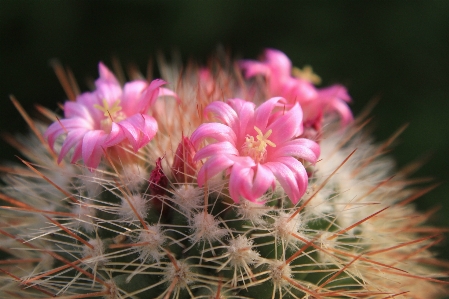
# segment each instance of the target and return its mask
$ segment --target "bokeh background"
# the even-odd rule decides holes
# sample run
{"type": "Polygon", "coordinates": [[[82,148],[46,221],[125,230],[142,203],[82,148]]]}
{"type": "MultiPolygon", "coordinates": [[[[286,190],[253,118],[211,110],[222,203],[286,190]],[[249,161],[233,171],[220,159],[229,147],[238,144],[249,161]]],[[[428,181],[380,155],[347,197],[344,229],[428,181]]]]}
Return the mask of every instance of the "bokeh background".
{"type": "MultiPolygon", "coordinates": [[[[260,0],[146,1],[131,0],[115,1],[48,1],[0,0],[0,132],[26,132],[26,125],[8,98],[11,93],[19,100],[30,114],[34,113],[34,104],[38,103],[56,111],[58,102],[64,102],[65,95],[50,66],[50,60],[56,58],[72,69],[83,90],[87,89],[84,79],[97,77],[97,64],[100,60],[110,65],[112,56],[119,57],[123,64],[134,63],[144,71],[149,59],[161,51],[169,57],[173,51],[178,51],[184,60],[191,58],[203,61],[220,45],[231,50],[235,57],[256,58],[266,46],[283,50],[298,67],[309,63],[323,79],[323,86],[339,82],[347,86],[354,101],[352,107],[356,115],[376,96],[381,99],[373,112],[377,140],[384,140],[405,123],[410,123],[409,127],[400,137],[394,152],[399,167],[430,154],[431,158],[416,175],[435,177],[442,185],[417,201],[418,208],[425,210],[436,205],[441,206],[441,211],[431,219],[436,224],[449,226],[449,1],[264,1],[260,0]]],[[[1,159],[13,160],[16,150],[1,141],[1,159]]],[[[443,255],[449,258],[448,242],[442,246],[443,255]]]]}

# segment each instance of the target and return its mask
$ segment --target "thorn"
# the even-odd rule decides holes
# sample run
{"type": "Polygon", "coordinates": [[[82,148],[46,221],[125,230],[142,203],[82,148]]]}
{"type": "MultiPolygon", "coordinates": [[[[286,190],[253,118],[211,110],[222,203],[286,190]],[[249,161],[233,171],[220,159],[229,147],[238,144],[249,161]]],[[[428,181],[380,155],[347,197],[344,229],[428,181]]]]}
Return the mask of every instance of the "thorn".
{"type": "Polygon", "coordinates": [[[292,219],[307,206],[310,202],[327,183],[334,174],[345,164],[356,151],[358,149],[354,149],[343,161],[326,179],[310,197],[306,202],[301,205],[289,218],[288,221],[289,221],[292,219]]]}
{"type": "Polygon", "coordinates": [[[402,125],[395,133],[376,150],[374,154],[371,155],[369,159],[368,159],[354,170],[352,174],[352,178],[353,178],[368,165],[374,160],[381,154],[384,153],[384,150],[391,145],[408,126],[410,124],[406,124],[402,125]]]}
{"type": "Polygon", "coordinates": [[[409,197],[405,199],[397,204],[399,206],[404,206],[415,200],[420,197],[434,189],[440,185],[442,183],[436,183],[432,185],[417,192],[413,194],[409,197]]]}
{"type": "Polygon", "coordinates": [[[75,203],[80,204],[80,203],[73,195],[68,192],[64,190],[56,184],[43,174],[34,167],[28,162],[17,156],[16,155],[17,158],[34,172],[53,186],[62,193],[69,198],[75,203]]]}
{"type": "Polygon", "coordinates": [[[352,259],[352,261],[346,264],[345,265],[343,268],[338,271],[333,275],[326,280],[325,282],[318,286],[321,288],[328,284],[344,271],[350,267],[353,263],[362,257],[362,254],[359,255],[352,259]]]}
{"type": "Polygon", "coordinates": [[[112,58],[112,65],[113,71],[116,76],[116,77],[120,84],[121,85],[123,86],[126,82],[125,74],[124,73],[123,68],[121,65],[121,63],[118,57],[114,55],[112,58]]]}
{"type": "Polygon", "coordinates": [[[344,229],[339,231],[331,236],[327,238],[327,240],[331,240],[335,238],[339,235],[344,233],[348,231],[362,223],[372,218],[385,210],[389,208],[390,207],[387,207],[357,222],[344,229]]]}
{"type": "Polygon", "coordinates": [[[52,154],[53,158],[55,159],[57,158],[55,153],[51,150],[48,144],[44,139],[41,133],[37,127],[34,122],[29,116],[20,104],[15,98],[15,97],[11,95],[10,98],[15,107],[21,115],[28,125],[32,131],[36,136],[44,147],[46,147],[48,151],[52,154]]]}
{"type": "Polygon", "coordinates": [[[67,96],[70,101],[75,101],[76,99],[76,94],[74,90],[73,90],[68,77],[63,67],[59,61],[55,59],[54,59],[50,61],[50,65],[51,65],[57,77],[67,96]]]}
{"type": "Polygon", "coordinates": [[[57,114],[56,114],[52,111],[40,105],[36,104],[35,105],[36,110],[48,119],[54,122],[58,121],[58,119],[57,114]]]}

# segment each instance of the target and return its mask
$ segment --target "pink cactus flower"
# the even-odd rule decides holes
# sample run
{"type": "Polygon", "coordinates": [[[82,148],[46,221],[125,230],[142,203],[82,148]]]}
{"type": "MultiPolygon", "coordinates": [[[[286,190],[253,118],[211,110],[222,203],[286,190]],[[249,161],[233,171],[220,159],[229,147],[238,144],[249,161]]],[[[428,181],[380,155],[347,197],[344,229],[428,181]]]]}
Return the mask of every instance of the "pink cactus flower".
{"type": "Polygon", "coordinates": [[[207,159],[198,173],[198,183],[201,187],[206,180],[223,171],[230,175],[229,182],[230,197],[237,203],[242,197],[254,202],[258,202],[263,194],[278,181],[292,202],[297,203],[306,190],[308,182],[308,175],[303,165],[298,159],[304,160],[312,163],[316,162],[320,152],[319,145],[313,141],[303,138],[296,138],[302,134],[302,111],[299,104],[295,103],[290,110],[285,110],[285,100],[279,96],[268,100],[256,109],[254,104],[241,99],[231,99],[226,103],[217,101],[210,104],[205,108],[205,113],[211,113],[219,122],[204,123],[196,129],[191,136],[191,140],[194,146],[199,149],[194,157],[195,161],[207,159]],[[205,139],[216,140],[200,149],[200,146],[205,139]]]}
{"type": "Polygon", "coordinates": [[[341,124],[346,125],[352,121],[353,117],[350,109],[347,104],[351,99],[345,87],[340,85],[336,85],[321,89],[317,89],[310,81],[292,76],[292,64],[288,57],[283,53],[277,50],[272,49],[268,49],[264,51],[265,60],[261,62],[250,60],[241,61],[240,66],[245,72],[245,76],[248,78],[258,75],[262,75],[267,79],[269,96],[273,97],[278,96],[284,97],[290,105],[296,102],[300,104],[303,110],[304,116],[304,124],[307,128],[311,127],[320,130],[323,116],[330,113],[336,113],[340,116],[341,124]]]}
{"type": "Polygon", "coordinates": [[[130,144],[135,152],[148,143],[156,134],[158,127],[154,118],[147,113],[149,109],[160,95],[171,94],[160,87],[167,82],[159,79],[153,80],[150,84],[143,80],[137,80],[125,84],[123,89],[111,71],[100,62],[99,67],[100,77],[95,81],[96,89],[92,92],[87,92],[78,96],[75,102],[68,101],[64,105],[64,118],[50,125],[45,134],[52,149],[56,140],[60,135],[67,134],[59,154],[58,161],[59,163],[69,152],[73,147],[72,164],[82,158],[85,165],[92,170],[98,167],[105,149],[121,143],[130,144]]]}

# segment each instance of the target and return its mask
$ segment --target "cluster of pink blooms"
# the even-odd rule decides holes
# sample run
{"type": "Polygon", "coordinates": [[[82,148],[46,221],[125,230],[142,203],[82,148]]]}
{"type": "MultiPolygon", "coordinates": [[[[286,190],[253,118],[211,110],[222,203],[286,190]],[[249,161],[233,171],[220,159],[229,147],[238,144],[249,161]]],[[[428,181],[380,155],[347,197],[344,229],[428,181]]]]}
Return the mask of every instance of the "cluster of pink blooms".
{"type": "Polygon", "coordinates": [[[80,94],[74,102],[69,101],[65,103],[64,110],[65,118],[53,123],[47,130],[45,134],[52,149],[58,136],[67,134],[59,154],[58,163],[73,147],[72,164],[81,158],[86,166],[92,169],[97,168],[100,163],[102,155],[107,148],[115,146],[126,140],[132,147],[135,152],[148,143],[155,135],[158,129],[157,121],[148,113],[155,101],[163,92],[160,87],[167,82],[159,79],[153,81],[149,84],[143,80],[138,80],[125,84],[123,88],[110,70],[100,63],[99,68],[100,77],[95,81],[96,91],[80,94]]]}
{"type": "MultiPolygon", "coordinates": [[[[237,98],[229,99],[225,102],[215,99],[204,110],[207,122],[203,123],[188,137],[184,137],[179,141],[181,148],[188,147],[190,156],[187,160],[191,167],[190,174],[195,175],[199,186],[204,185],[207,180],[219,174],[225,175],[229,180],[229,194],[236,203],[242,198],[259,203],[264,193],[278,183],[293,203],[297,203],[305,192],[308,184],[308,173],[303,163],[315,164],[320,154],[320,145],[306,134],[305,129],[320,132],[324,116],[332,114],[338,115],[343,126],[352,121],[352,114],[347,104],[350,99],[345,88],[339,85],[318,89],[308,80],[292,76],[291,62],[283,52],[267,49],[263,61],[244,60],[239,64],[246,77],[262,76],[266,81],[270,98],[257,107],[253,102],[237,98]]],[[[79,95],[74,102],[66,102],[64,106],[64,118],[53,123],[48,129],[45,134],[52,149],[58,136],[66,135],[59,153],[59,162],[71,151],[71,162],[74,163],[81,159],[88,168],[93,170],[99,166],[103,156],[108,149],[116,147],[128,147],[136,152],[151,141],[158,131],[157,121],[151,116],[152,108],[156,101],[163,101],[162,95],[176,95],[174,91],[161,87],[166,82],[159,79],[151,81],[137,80],[127,83],[122,87],[111,72],[100,62],[99,67],[100,78],[95,81],[96,90],[79,95]]],[[[172,169],[180,169],[179,161],[175,160],[172,169]]]]}

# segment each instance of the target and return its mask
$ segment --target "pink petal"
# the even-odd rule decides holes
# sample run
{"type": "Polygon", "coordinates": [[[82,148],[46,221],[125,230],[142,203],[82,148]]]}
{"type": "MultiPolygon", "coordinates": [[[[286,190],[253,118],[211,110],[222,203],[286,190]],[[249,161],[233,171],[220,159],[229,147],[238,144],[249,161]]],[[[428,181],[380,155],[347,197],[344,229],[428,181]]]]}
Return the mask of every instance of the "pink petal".
{"type": "Polygon", "coordinates": [[[85,134],[83,138],[82,149],[82,154],[83,160],[85,165],[91,169],[97,168],[100,162],[101,158],[103,154],[103,145],[106,135],[103,131],[99,130],[90,131],[85,134]]]}
{"type": "Polygon", "coordinates": [[[75,163],[79,160],[81,159],[82,155],[82,142],[83,141],[79,142],[75,145],[71,161],[71,163],[75,163]]]}
{"type": "Polygon", "coordinates": [[[100,77],[97,81],[103,84],[106,83],[111,83],[117,85],[119,85],[119,83],[114,74],[101,62],[100,62],[98,66],[98,69],[100,77]]]}
{"type": "Polygon", "coordinates": [[[341,120],[341,124],[342,126],[346,126],[353,121],[353,116],[351,110],[346,103],[342,101],[334,100],[331,105],[333,111],[336,111],[340,116],[341,120]]]}
{"type": "Polygon", "coordinates": [[[148,84],[145,80],[137,80],[125,84],[123,88],[123,95],[121,101],[122,111],[127,115],[133,115],[140,112],[139,105],[139,101],[145,88],[147,88],[148,84]]]}
{"type": "Polygon", "coordinates": [[[278,162],[268,162],[263,165],[270,169],[282,187],[289,198],[293,202],[297,202],[302,195],[299,190],[295,175],[291,169],[287,166],[282,163],[278,162]]]}
{"type": "Polygon", "coordinates": [[[146,115],[140,114],[136,114],[118,123],[112,123],[111,130],[104,144],[105,147],[113,146],[121,142],[126,138],[130,143],[135,151],[136,151],[149,142],[155,135],[158,129],[157,123],[153,117],[146,115]]]}
{"type": "Polygon", "coordinates": [[[65,133],[65,131],[59,122],[54,122],[49,126],[44,134],[44,139],[45,137],[48,141],[50,148],[54,149],[54,144],[56,140],[61,134],[65,133]]]}
{"type": "Polygon", "coordinates": [[[160,86],[159,91],[157,98],[158,97],[170,96],[175,98],[179,101],[180,100],[177,94],[173,91],[167,88],[163,88],[161,87],[160,86]]]}
{"type": "Polygon", "coordinates": [[[122,97],[122,90],[121,86],[117,83],[114,83],[109,81],[105,81],[100,78],[101,79],[97,79],[96,84],[96,89],[94,92],[97,98],[97,104],[100,104],[100,106],[103,106],[102,103],[103,100],[106,100],[111,107],[115,102],[120,100],[122,97]]]}
{"type": "Polygon", "coordinates": [[[223,124],[219,123],[206,123],[199,126],[191,135],[190,139],[195,148],[198,148],[201,142],[202,141],[207,138],[212,138],[219,142],[224,141],[229,141],[235,148],[236,140],[236,136],[233,130],[229,127],[223,124]]]}
{"type": "Polygon", "coordinates": [[[275,97],[266,101],[257,108],[254,114],[254,125],[260,129],[264,129],[267,127],[270,116],[275,108],[280,107],[279,103],[280,101],[284,101],[286,100],[281,97],[275,97]]]}
{"type": "Polygon", "coordinates": [[[70,118],[79,117],[84,119],[93,125],[94,125],[95,122],[91,114],[89,109],[84,105],[79,104],[81,103],[69,101],[64,104],[64,114],[66,118],[70,118]]]}
{"type": "Polygon", "coordinates": [[[87,121],[81,118],[74,118],[70,119],[63,119],[53,123],[48,128],[44,134],[44,139],[45,137],[48,141],[51,148],[54,148],[54,143],[59,136],[66,133],[70,132],[70,130],[79,129],[83,129],[90,130],[92,129],[91,124],[87,121]]]}
{"type": "Polygon", "coordinates": [[[136,124],[134,124],[127,119],[118,123],[122,131],[135,151],[137,151],[139,147],[138,146],[139,141],[140,137],[140,131],[137,129],[136,124]]]}
{"type": "Polygon", "coordinates": [[[144,118],[144,125],[141,129],[140,127],[142,133],[144,137],[141,141],[139,145],[139,149],[145,145],[154,138],[158,130],[158,125],[156,120],[152,117],[148,115],[139,115],[144,118]]]}
{"type": "Polygon", "coordinates": [[[70,131],[67,135],[66,139],[65,139],[62,147],[58,157],[58,162],[59,164],[62,160],[67,154],[72,147],[76,146],[80,143],[82,143],[82,140],[87,131],[86,129],[75,129],[77,130],[70,131]]]}
{"type": "Polygon", "coordinates": [[[300,138],[288,141],[282,145],[282,147],[277,148],[270,153],[269,160],[276,160],[280,157],[284,156],[293,156],[311,162],[313,165],[317,161],[320,154],[320,146],[315,142],[309,139],[303,138],[300,138]]]}
{"type": "MultiPolygon", "coordinates": [[[[277,162],[283,163],[285,165],[294,173],[297,185],[299,190],[299,194],[298,199],[302,197],[306,191],[307,190],[308,182],[308,176],[307,172],[302,163],[299,162],[299,161],[292,157],[282,157],[277,159],[277,162]]],[[[297,202],[296,198],[294,201],[292,198],[292,201],[295,205],[297,202]]]]}
{"type": "Polygon", "coordinates": [[[323,88],[318,90],[318,95],[321,97],[330,98],[334,99],[335,98],[342,100],[346,102],[350,102],[351,98],[348,93],[346,87],[337,84],[329,87],[323,88]]]}
{"type": "Polygon", "coordinates": [[[266,61],[266,62],[270,67],[272,72],[272,76],[280,78],[285,77],[289,77],[291,73],[292,65],[290,59],[282,52],[278,50],[272,49],[266,49],[264,53],[266,61]]]}
{"type": "Polygon", "coordinates": [[[224,142],[219,142],[212,144],[210,144],[199,150],[194,157],[194,161],[198,161],[211,156],[216,155],[226,154],[227,155],[239,155],[239,153],[235,146],[231,144],[231,143],[227,141],[222,141],[224,142]]]}
{"type": "Polygon", "coordinates": [[[249,60],[245,60],[240,63],[240,67],[246,71],[246,78],[252,77],[259,74],[264,76],[273,80],[283,80],[283,78],[289,77],[291,72],[292,65],[290,60],[285,54],[280,51],[273,49],[265,49],[264,55],[265,61],[261,62],[249,60]]]}
{"type": "Polygon", "coordinates": [[[232,128],[236,135],[238,140],[237,145],[240,146],[244,142],[245,138],[248,133],[248,129],[252,131],[254,126],[254,112],[255,104],[241,99],[232,99],[228,100],[229,105],[235,110],[238,116],[238,121],[234,127],[232,128]]]}
{"type": "Polygon", "coordinates": [[[88,102],[86,106],[94,108],[93,105],[96,104],[103,105],[102,101],[106,100],[110,106],[111,105],[122,97],[122,89],[119,82],[114,75],[104,64],[100,62],[98,68],[100,76],[95,82],[96,90],[91,93],[91,97],[88,102]]]}
{"type": "Polygon", "coordinates": [[[137,106],[136,107],[136,111],[139,113],[146,114],[149,108],[153,106],[155,102],[159,95],[160,89],[162,85],[166,84],[166,81],[159,79],[155,79],[144,89],[140,98],[137,106]]]}
{"type": "MultiPolygon", "coordinates": [[[[88,111],[95,123],[95,124],[99,124],[103,118],[104,114],[101,110],[94,107],[95,103],[101,106],[104,106],[103,105],[102,101],[95,92],[87,92],[80,94],[77,98],[75,103],[77,103],[80,105],[85,107],[88,111]]],[[[66,110],[64,110],[64,114],[66,118],[71,118],[72,116],[68,114],[67,114],[66,110]]]]}
{"type": "Polygon", "coordinates": [[[239,203],[240,201],[240,196],[241,196],[255,202],[256,199],[253,198],[252,194],[247,191],[251,190],[251,185],[250,181],[254,175],[254,170],[250,167],[242,167],[242,165],[234,164],[233,168],[232,166],[229,182],[229,191],[230,195],[234,202],[239,203]]]}
{"type": "Polygon", "coordinates": [[[207,179],[211,178],[217,174],[230,167],[235,163],[225,155],[218,155],[210,158],[204,163],[197,176],[197,182],[199,187],[203,186],[207,179]]]}
{"type": "Polygon", "coordinates": [[[123,141],[126,137],[124,132],[121,126],[114,122],[112,122],[111,127],[111,131],[108,135],[108,138],[105,140],[104,147],[110,147],[115,145],[123,141]]]}
{"type": "Polygon", "coordinates": [[[271,170],[263,165],[258,164],[255,172],[254,179],[250,190],[245,191],[245,198],[251,201],[255,202],[259,202],[258,200],[274,183],[275,178],[271,170]]]}
{"type": "Polygon", "coordinates": [[[290,77],[288,80],[286,80],[284,88],[287,92],[286,96],[290,102],[298,102],[302,106],[307,103],[316,99],[318,94],[316,87],[310,82],[303,79],[290,77]]]}
{"type": "Polygon", "coordinates": [[[272,133],[269,138],[273,142],[278,146],[279,146],[286,141],[298,136],[303,132],[302,123],[302,111],[299,105],[297,103],[283,115],[278,116],[276,120],[271,124],[267,128],[267,130],[271,129],[272,133]]]}
{"type": "Polygon", "coordinates": [[[318,96],[322,104],[322,108],[326,112],[337,112],[341,118],[341,122],[342,126],[345,126],[353,120],[352,112],[346,103],[352,101],[345,87],[341,85],[336,85],[325,88],[318,90],[318,96]]]}
{"type": "Polygon", "coordinates": [[[245,71],[245,77],[248,78],[255,77],[253,76],[260,75],[265,76],[265,77],[269,75],[271,71],[269,67],[266,64],[259,62],[251,60],[244,60],[239,63],[239,67],[245,71]]]}
{"type": "Polygon", "coordinates": [[[234,128],[239,120],[238,121],[238,116],[236,112],[232,107],[225,103],[220,101],[216,101],[209,104],[204,110],[204,112],[207,116],[207,113],[213,113],[213,115],[226,125],[232,128],[234,128]]]}

